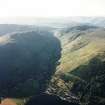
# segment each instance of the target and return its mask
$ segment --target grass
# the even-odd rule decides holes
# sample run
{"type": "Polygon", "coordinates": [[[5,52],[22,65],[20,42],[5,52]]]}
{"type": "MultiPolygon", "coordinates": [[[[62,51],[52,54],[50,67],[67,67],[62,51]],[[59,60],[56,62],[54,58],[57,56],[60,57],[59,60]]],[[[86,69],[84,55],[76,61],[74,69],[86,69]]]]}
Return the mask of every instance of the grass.
{"type": "MultiPolygon", "coordinates": [[[[93,58],[98,55],[98,54],[103,52],[105,48],[105,39],[101,38],[96,38],[93,40],[92,41],[90,36],[90,40],[88,37],[84,36],[78,36],[82,38],[79,38],[81,39],[77,41],[77,39],[72,42],[67,44],[62,47],[63,48],[62,52],[62,56],[60,60],[61,63],[57,69],[59,70],[56,72],[60,72],[60,71],[64,73],[69,72],[81,65],[86,63],[93,58]],[[72,50],[73,48],[74,46],[74,50],[72,50]],[[81,43],[80,45],[78,44],[81,43]]],[[[63,41],[62,39],[61,42],[63,41]]]]}

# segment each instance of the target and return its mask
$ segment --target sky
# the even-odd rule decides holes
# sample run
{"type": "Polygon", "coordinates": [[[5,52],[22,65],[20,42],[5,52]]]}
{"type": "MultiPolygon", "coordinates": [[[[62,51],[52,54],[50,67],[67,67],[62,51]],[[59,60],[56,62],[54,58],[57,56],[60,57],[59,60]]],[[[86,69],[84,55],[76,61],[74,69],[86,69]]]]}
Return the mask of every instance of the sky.
{"type": "Polygon", "coordinates": [[[62,16],[66,17],[71,16],[105,16],[105,0],[0,0],[0,18],[17,17],[57,17],[62,16]]]}

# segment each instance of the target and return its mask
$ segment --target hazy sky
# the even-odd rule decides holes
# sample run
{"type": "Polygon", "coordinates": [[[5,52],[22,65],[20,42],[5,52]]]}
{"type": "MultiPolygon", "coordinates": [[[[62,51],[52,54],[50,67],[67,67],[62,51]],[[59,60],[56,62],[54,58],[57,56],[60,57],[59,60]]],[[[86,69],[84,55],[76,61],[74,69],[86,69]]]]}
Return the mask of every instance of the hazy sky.
{"type": "Polygon", "coordinates": [[[60,16],[105,16],[105,0],[0,0],[0,15],[1,19],[3,17],[9,17],[24,16],[28,16],[43,17],[60,16]]]}

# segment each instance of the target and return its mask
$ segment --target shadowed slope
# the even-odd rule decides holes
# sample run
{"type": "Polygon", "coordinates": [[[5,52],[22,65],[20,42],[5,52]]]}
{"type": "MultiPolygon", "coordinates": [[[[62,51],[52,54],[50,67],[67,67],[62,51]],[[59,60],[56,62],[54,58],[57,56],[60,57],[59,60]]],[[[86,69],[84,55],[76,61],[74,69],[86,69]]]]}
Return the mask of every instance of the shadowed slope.
{"type": "Polygon", "coordinates": [[[60,57],[60,53],[61,49],[59,40],[52,35],[52,33],[43,31],[41,32],[33,31],[31,32],[27,32],[12,34],[9,35],[9,40],[6,44],[5,42],[3,45],[1,41],[0,48],[0,91],[0,95],[6,97],[28,97],[39,93],[45,91],[47,85],[51,77],[55,71],[56,66],[58,61],[60,57]]]}
{"type": "Polygon", "coordinates": [[[34,98],[30,99],[30,101],[25,104],[27,105],[80,105],[78,104],[70,103],[64,100],[61,100],[58,96],[43,94],[41,94],[41,95],[33,97],[34,98]]]}

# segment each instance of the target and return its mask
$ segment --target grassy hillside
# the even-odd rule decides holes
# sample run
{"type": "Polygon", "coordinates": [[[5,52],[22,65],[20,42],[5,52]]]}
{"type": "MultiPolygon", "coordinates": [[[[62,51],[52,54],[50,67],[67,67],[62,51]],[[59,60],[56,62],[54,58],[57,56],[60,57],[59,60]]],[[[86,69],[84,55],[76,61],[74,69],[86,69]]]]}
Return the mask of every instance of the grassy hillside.
{"type": "Polygon", "coordinates": [[[105,76],[105,29],[96,27],[92,28],[94,27],[87,28],[86,26],[80,26],[76,27],[75,27],[64,30],[62,31],[61,29],[58,33],[58,36],[56,35],[61,41],[62,47],[62,55],[60,60],[60,64],[57,68],[57,70],[54,77],[52,79],[49,87],[48,92],[59,95],[61,97],[68,100],[73,99],[81,100],[82,104],[85,103],[85,104],[88,103],[88,105],[95,105],[93,104],[97,103],[97,105],[102,102],[102,103],[105,101],[103,101],[105,97],[104,87],[105,87],[103,83],[104,83],[104,78],[101,77],[105,76]],[[96,101],[98,100],[99,102],[96,101]]]}

